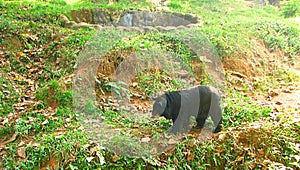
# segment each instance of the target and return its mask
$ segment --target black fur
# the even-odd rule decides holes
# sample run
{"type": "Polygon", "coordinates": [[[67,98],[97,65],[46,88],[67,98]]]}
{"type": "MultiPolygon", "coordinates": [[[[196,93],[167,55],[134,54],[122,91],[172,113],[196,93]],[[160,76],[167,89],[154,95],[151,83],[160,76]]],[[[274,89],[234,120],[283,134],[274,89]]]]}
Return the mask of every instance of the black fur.
{"type": "Polygon", "coordinates": [[[167,119],[172,119],[173,123],[171,133],[184,132],[188,130],[190,117],[193,116],[196,118],[197,124],[196,128],[203,128],[203,127],[209,115],[213,121],[215,126],[214,133],[221,131],[222,116],[222,112],[220,104],[220,95],[216,89],[212,87],[206,86],[196,86],[189,89],[178,91],[168,92],[163,95],[158,97],[155,101],[153,108],[152,115],[157,115],[165,117],[167,119]]]}

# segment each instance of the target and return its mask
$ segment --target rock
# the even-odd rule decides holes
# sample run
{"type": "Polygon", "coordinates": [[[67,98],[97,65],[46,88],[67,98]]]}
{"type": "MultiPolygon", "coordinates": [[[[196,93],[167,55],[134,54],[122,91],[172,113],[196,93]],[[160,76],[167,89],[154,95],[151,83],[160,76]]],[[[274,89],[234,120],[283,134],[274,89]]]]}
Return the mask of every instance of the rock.
{"type": "Polygon", "coordinates": [[[108,11],[100,8],[94,8],[96,9],[91,9],[91,11],[89,12],[93,13],[93,22],[94,24],[98,24],[104,26],[109,26],[113,25],[114,21],[112,21],[110,20],[111,16],[108,11]]]}
{"type": "Polygon", "coordinates": [[[154,30],[154,27],[148,26],[143,26],[142,29],[147,32],[150,31],[154,30]]]}
{"type": "MultiPolygon", "coordinates": [[[[112,26],[135,27],[146,27],[147,31],[153,30],[153,27],[158,26],[166,27],[169,26],[179,27],[179,29],[182,29],[181,25],[186,26],[190,24],[195,24],[199,23],[199,18],[195,16],[188,14],[175,13],[163,12],[138,11],[133,11],[125,13],[121,10],[113,10],[98,8],[90,9],[72,10],[70,13],[71,19],[77,23],[83,22],[91,24],[96,24],[104,26],[112,26]]],[[[69,21],[67,17],[63,16],[60,18],[67,23],[69,21]]]]}
{"type": "Polygon", "coordinates": [[[145,143],[150,141],[151,139],[147,137],[146,138],[142,138],[141,141],[141,142],[145,143]]]}
{"type": "Polygon", "coordinates": [[[180,25],[175,29],[185,29],[186,27],[182,25],[180,25]]]}
{"type": "Polygon", "coordinates": [[[74,21],[78,23],[81,22],[89,23],[93,23],[93,18],[92,14],[89,9],[84,9],[84,8],[78,11],[79,10],[72,10],[70,13],[71,17],[74,21]]]}
{"type": "Polygon", "coordinates": [[[132,88],[133,86],[134,88],[138,86],[138,83],[137,82],[133,82],[132,84],[132,88]]]}

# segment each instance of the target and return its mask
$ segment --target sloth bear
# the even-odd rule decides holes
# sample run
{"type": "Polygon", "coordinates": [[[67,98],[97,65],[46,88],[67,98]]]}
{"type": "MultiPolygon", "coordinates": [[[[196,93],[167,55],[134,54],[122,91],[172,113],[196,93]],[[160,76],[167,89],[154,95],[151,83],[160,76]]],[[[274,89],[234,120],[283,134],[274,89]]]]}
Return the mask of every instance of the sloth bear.
{"type": "Polygon", "coordinates": [[[197,128],[203,128],[203,127],[208,116],[210,116],[215,126],[214,133],[221,131],[222,115],[222,110],[220,104],[220,94],[217,89],[209,86],[200,85],[179,91],[168,92],[156,98],[153,105],[152,116],[156,116],[157,115],[165,117],[167,119],[172,119],[173,123],[170,133],[177,134],[175,133],[187,132],[189,129],[190,121],[190,117],[193,116],[196,118],[197,128]]]}

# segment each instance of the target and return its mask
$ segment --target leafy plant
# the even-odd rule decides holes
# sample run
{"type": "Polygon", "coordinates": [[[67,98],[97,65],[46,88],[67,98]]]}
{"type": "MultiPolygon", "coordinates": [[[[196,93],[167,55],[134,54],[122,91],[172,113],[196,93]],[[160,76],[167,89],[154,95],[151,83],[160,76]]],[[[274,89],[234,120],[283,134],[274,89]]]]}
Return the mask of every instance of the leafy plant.
{"type": "Polygon", "coordinates": [[[283,5],[282,10],[283,12],[282,13],[285,18],[294,17],[298,14],[300,13],[300,2],[297,0],[289,0],[291,1],[286,1],[283,5]]]}
{"type": "Polygon", "coordinates": [[[9,113],[13,111],[14,111],[13,103],[14,105],[18,100],[19,96],[20,97],[18,93],[16,92],[8,78],[8,75],[4,74],[0,74],[0,111],[0,117],[4,117],[5,116],[9,113]]]}
{"type": "Polygon", "coordinates": [[[297,28],[291,25],[281,22],[261,22],[257,24],[256,23],[255,27],[258,31],[258,34],[264,41],[272,50],[276,50],[278,48],[282,50],[292,58],[294,58],[298,55],[299,55],[300,48],[300,44],[298,40],[300,36],[299,32],[297,28]]]}
{"type": "Polygon", "coordinates": [[[45,84],[43,88],[40,88],[36,94],[37,99],[42,100],[45,104],[49,106],[54,105],[59,106],[57,105],[64,106],[71,106],[72,104],[72,92],[68,90],[65,90],[59,83],[59,81],[53,79],[49,82],[45,84]]]}
{"type": "Polygon", "coordinates": [[[166,5],[170,8],[177,9],[181,9],[182,7],[180,3],[175,1],[172,1],[170,2],[166,5]]]}
{"type": "Polygon", "coordinates": [[[240,126],[244,123],[249,123],[258,120],[263,117],[269,117],[270,113],[272,109],[271,108],[258,106],[257,104],[249,103],[252,100],[248,98],[237,92],[231,92],[230,95],[232,95],[230,98],[226,99],[226,107],[224,108],[224,112],[223,123],[224,127],[236,127],[240,126]]]}

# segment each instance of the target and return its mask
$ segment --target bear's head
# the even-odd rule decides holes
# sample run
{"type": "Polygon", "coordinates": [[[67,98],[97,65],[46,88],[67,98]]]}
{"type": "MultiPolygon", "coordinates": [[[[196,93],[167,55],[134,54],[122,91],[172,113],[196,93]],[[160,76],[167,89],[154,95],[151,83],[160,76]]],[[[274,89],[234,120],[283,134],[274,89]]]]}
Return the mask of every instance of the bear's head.
{"type": "Polygon", "coordinates": [[[167,100],[165,95],[161,95],[163,96],[160,96],[154,99],[155,103],[154,101],[152,112],[152,117],[157,116],[163,116],[167,118],[167,119],[169,118],[168,114],[166,110],[167,104],[167,100]]]}

